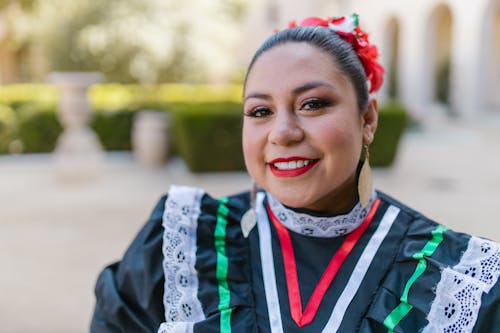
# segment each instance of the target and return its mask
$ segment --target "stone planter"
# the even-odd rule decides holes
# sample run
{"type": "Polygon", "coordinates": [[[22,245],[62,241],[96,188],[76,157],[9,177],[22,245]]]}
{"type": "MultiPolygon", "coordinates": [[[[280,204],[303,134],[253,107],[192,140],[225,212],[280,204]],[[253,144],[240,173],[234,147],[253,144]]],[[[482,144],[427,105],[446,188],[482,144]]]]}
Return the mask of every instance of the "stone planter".
{"type": "Polygon", "coordinates": [[[168,118],[166,113],[162,111],[145,110],[140,112],[135,116],[132,133],[132,144],[134,157],[139,164],[148,167],[159,167],[163,165],[167,159],[169,146],[168,137],[168,118]]]}
{"type": "Polygon", "coordinates": [[[63,127],[63,132],[59,138],[54,153],[54,163],[57,176],[64,179],[73,180],[88,180],[96,177],[101,173],[103,161],[103,155],[102,148],[97,136],[88,126],[91,119],[91,112],[87,97],[87,93],[88,89],[91,85],[101,81],[101,74],[92,72],[54,72],[49,75],[48,81],[58,87],[60,91],[58,107],[58,118],[63,127]]]}

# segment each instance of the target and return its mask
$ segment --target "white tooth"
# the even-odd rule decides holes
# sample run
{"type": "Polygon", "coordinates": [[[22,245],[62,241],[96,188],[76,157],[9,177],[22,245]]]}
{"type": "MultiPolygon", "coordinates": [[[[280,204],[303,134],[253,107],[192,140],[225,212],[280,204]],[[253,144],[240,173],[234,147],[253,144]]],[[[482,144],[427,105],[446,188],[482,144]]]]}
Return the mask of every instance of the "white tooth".
{"type": "Polygon", "coordinates": [[[274,167],[281,170],[289,170],[303,167],[308,165],[312,162],[309,160],[297,160],[299,161],[281,162],[274,163],[274,167]]]}
{"type": "Polygon", "coordinates": [[[277,162],[276,164],[275,162],[275,167],[279,169],[284,169],[287,163],[285,162],[277,162]]]}

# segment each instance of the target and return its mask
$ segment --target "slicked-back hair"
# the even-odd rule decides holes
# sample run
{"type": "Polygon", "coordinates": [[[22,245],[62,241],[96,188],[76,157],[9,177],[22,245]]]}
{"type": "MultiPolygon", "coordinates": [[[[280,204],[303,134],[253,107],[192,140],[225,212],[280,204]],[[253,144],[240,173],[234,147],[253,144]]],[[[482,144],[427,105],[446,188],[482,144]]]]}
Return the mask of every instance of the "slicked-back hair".
{"type": "Polygon", "coordinates": [[[248,68],[245,80],[245,86],[249,74],[256,60],[265,52],[277,46],[292,42],[307,43],[325,52],[331,56],[334,64],[338,65],[340,70],[347,76],[352,83],[356,92],[357,101],[360,112],[364,112],[367,107],[369,97],[366,74],[360,60],[350,44],[344,40],[333,31],[328,28],[320,26],[301,26],[283,30],[271,35],[260,47],[256,52],[253,57],[248,68]]]}

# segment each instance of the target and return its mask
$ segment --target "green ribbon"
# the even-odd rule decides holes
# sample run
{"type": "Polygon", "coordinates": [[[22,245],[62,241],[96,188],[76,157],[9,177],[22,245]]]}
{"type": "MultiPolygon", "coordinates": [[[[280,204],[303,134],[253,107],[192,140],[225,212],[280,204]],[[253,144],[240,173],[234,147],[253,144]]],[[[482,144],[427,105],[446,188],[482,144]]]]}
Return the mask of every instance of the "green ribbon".
{"type": "Polygon", "coordinates": [[[414,307],[408,303],[408,296],[411,287],[414,283],[425,271],[427,267],[427,262],[426,257],[431,257],[443,240],[443,234],[448,229],[444,226],[440,225],[431,232],[432,237],[419,252],[415,253],[412,257],[416,260],[419,260],[414,272],[407,282],[402,295],[400,299],[401,303],[386,317],[383,323],[388,329],[388,333],[393,333],[395,328],[401,321],[411,310],[414,307]]]}
{"type": "Polygon", "coordinates": [[[227,197],[218,200],[219,204],[217,212],[217,221],[214,234],[215,242],[215,248],[217,253],[216,274],[216,278],[218,282],[219,302],[218,308],[220,311],[220,333],[231,333],[231,316],[232,310],[230,307],[230,293],[227,280],[228,268],[228,258],[226,255],[226,239],[227,217],[229,210],[226,205],[228,201],[227,197]]]}

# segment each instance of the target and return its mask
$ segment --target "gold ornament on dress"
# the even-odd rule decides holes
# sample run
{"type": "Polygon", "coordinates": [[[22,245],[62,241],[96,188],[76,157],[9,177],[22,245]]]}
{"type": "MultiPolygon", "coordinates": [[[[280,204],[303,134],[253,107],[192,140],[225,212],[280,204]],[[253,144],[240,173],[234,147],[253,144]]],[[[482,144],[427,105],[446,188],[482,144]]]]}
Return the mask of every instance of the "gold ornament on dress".
{"type": "Polygon", "coordinates": [[[257,222],[257,219],[255,211],[255,204],[256,196],[258,189],[258,185],[254,182],[253,181],[252,188],[250,195],[250,209],[246,211],[242,217],[241,222],[240,221],[242,232],[244,237],[247,238],[252,229],[254,228],[257,222]]]}

